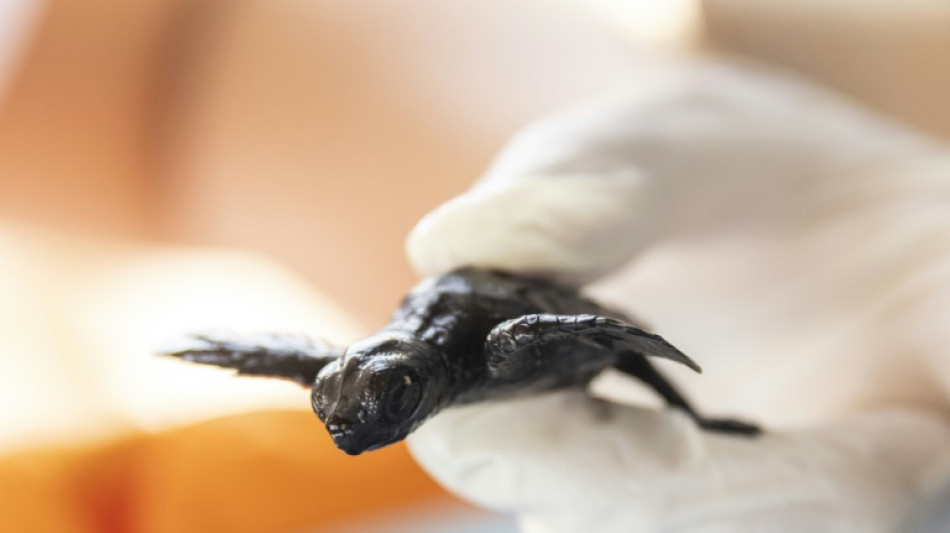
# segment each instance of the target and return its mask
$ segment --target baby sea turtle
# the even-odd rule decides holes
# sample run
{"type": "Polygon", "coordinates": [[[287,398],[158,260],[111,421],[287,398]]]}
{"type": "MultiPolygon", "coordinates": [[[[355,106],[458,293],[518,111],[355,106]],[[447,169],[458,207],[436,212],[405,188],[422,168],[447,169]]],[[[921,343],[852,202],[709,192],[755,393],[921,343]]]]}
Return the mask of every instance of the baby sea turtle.
{"type": "Polygon", "coordinates": [[[757,427],[742,422],[704,418],[695,411],[681,394],[647,361],[646,355],[677,361],[698,372],[700,366],[662,338],[634,326],[629,319],[580,295],[575,289],[502,272],[467,268],[422,281],[409,293],[386,326],[372,336],[341,349],[296,336],[270,335],[245,340],[213,335],[192,335],[166,354],[189,361],[232,368],[240,374],[284,378],[312,388],[312,409],[326,426],[336,446],[351,456],[398,442],[439,411],[451,406],[543,392],[566,387],[583,387],[610,366],[648,383],[672,407],[680,409],[706,429],[749,435],[757,433],[757,427]]]}

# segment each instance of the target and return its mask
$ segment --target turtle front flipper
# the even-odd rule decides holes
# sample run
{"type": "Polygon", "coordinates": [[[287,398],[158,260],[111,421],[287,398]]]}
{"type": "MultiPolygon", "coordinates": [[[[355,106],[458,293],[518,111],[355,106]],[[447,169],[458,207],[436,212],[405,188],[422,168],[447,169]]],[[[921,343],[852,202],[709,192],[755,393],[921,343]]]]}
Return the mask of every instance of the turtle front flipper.
{"type": "Polygon", "coordinates": [[[701,372],[699,365],[661,337],[616,319],[588,314],[572,315],[530,314],[503,322],[491,330],[486,341],[486,348],[489,353],[488,366],[494,372],[511,364],[510,358],[518,354],[537,352],[536,347],[558,341],[580,341],[585,344],[598,346],[614,354],[633,352],[643,355],[665,358],[683,364],[697,372],[701,372]]]}
{"type": "Polygon", "coordinates": [[[618,320],[594,315],[555,315],[542,314],[524,316],[501,323],[492,330],[486,343],[489,369],[496,378],[516,380],[520,383],[544,383],[543,377],[555,378],[560,382],[566,382],[565,376],[573,371],[582,380],[596,372],[611,367],[637,378],[655,390],[670,406],[686,413],[703,429],[742,435],[756,435],[760,430],[754,425],[737,420],[709,418],[700,415],[677,389],[652,366],[645,356],[655,356],[679,362],[698,372],[700,367],[688,357],[662,338],[618,320]]]}
{"type": "Polygon", "coordinates": [[[240,374],[288,379],[304,386],[311,386],[320,370],[343,354],[343,349],[299,335],[270,334],[239,338],[218,334],[194,334],[177,339],[158,350],[159,354],[181,358],[187,361],[235,369],[240,374]]]}

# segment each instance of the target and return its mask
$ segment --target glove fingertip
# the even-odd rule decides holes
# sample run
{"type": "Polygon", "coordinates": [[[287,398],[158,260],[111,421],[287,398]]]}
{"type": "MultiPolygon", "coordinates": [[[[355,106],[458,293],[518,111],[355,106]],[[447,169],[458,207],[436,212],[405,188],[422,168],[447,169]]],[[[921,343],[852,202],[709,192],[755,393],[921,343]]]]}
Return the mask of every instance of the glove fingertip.
{"type": "Polygon", "coordinates": [[[439,274],[463,266],[473,266],[533,274],[579,284],[592,280],[621,265],[646,241],[654,225],[654,196],[646,181],[635,171],[624,171],[587,175],[541,176],[507,182],[499,186],[477,188],[451,200],[426,215],[410,233],[406,245],[409,260],[418,273],[425,275],[439,274]]]}

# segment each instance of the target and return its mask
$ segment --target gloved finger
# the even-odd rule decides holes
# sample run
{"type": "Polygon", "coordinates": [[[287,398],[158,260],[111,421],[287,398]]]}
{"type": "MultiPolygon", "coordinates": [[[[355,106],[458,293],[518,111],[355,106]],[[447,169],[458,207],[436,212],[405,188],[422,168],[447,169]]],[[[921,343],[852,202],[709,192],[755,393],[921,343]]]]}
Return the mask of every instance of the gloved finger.
{"type": "Polygon", "coordinates": [[[909,133],[805,83],[754,70],[722,65],[689,65],[659,72],[532,125],[509,143],[473,190],[440,207],[422,220],[408,238],[408,255],[419,272],[429,275],[466,264],[539,272],[567,272],[566,276],[585,281],[617,267],[648,240],[674,238],[739,226],[793,225],[868,205],[878,197],[894,203],[905,196],[931,198],[950,165],[946,148],[909,133]]]}
{"type": "Polygon", "coordinates": [[[479,188],[449,201],[429,214],[419,222],[407,241],[408,257],[418,272],[425,275],[439,274],[461,266],[475,266],[546,275],[564,282],[581,284],[596,278],[626,261],[650,237],[655,216],[656,194],[634,167],[623,171],[601,173],[596,175],[568,175],[548,176],[511,182],[498,187],[479,188]]]}
{"type": "Polygon", "coordinates": [[[627,533],[633,531],[748,532],[891,532],[923,486],[926,471],[950,446],[950,427],[938,417],[909,410],[893,410],[856,415],[819,429],[768,433],[756,438],[742,438],[700,431],[690,420],[676,412],[646,410],[591,400],[583,392],[567,391],[515,401],[453,409],[438,416],[408,439],[415,458],[447,488],[481,505],[501,511],[518,513],[533,530],[550,532],[627,533]]]}

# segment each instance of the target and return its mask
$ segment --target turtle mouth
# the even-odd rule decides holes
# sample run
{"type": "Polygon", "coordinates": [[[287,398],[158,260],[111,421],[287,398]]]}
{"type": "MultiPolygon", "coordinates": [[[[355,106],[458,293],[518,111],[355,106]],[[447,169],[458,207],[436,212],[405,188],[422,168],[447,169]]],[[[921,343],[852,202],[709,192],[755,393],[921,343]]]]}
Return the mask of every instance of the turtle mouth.
{"type": "Polygon", "coordinates": [[[375,442],[371,443],[362,442],[352,439],[352,435],[344,434],[331,434],[331,437],[338,449],[351,456],[359,455],[364,452],[378,449],[389,444],[388,442],[382,443],[375,442]]]}
{"type": "Polygon", "coordinates": [[[365,447],[360,445],[358,441],[354,439],[352,432],[341,430],[329,430],[329,434],[334,443],[335,446],[349,455],[358,455],[364,451],[365,451],[365,447]]]}
{"type": "Polygon", "coordinates": [[[361,434],[349,428],[342,429],[337,426],[335,429],[328,428],[328,432],[336,447],[342,451],[349,455],[358,455],[364,452],[377,450],[401,440],[390,435],[373,435],[361,434]]]}

